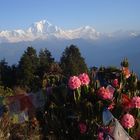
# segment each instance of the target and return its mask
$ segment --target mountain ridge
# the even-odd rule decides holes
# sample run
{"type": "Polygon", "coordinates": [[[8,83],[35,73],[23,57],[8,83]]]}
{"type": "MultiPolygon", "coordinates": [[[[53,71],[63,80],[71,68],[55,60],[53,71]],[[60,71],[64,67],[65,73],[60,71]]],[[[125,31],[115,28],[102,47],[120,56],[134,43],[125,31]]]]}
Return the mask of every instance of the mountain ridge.
{"type": "Polygon", "coordinates": [[[32,24],[31,25],[30,27],[24,30],[22,29],[18,29],[10,31],[6,30],[0,31],[0,41],[1,43],[6,42],[12,42],[29,41],[33,41],[40,38],[43,39],[47,39],[53,36],[59,39],[74,39],[78,38],[89,39],[93,40],[97,39],[100,34],[100,33],[96,31],[93,27],[89,26],[82,27],[74,29],[68,30],[64,30],[57,26],[51,24],[49,21],[45,20],[41,20],[41,21],[36,22],[32,24]]]}
{"type": "Polygon", "coordinates": [[[1,31],[0,34],[0,54],[1,52],[0,59],[5,58],[9,64],[17,64],[21,56],[24,52],[28,46],[33,46],[38,52],[42,48],[46,48],[50,50],[56,61],[59,61],[62,53],[67,46],[73,44],[78,46],[89,67],[95,65],[93,66],[98,66],[102,65],[107,66],[112,65],[119,66],[121,60],[125,57],[129,59],[131,67],[135,72],[140,72],[139,62],[136,60],[140,59],[140,31],[126,31],[120,30],[110,33],[102,33],[97,31],[92,27],[88,26],[80,27],[75,29],[69,30],[64,30],[52,24],[47,21],[41,21],[39,22],[33,23],[30,27],[24,30],[19,29],[15,31],[16,30],[10,31],[1,31]]]}
{"type": "Polygon", "coordinates": [[[118,38],[131,37],[135,37],[140,36],[140,31],[128,31],[118,30],[114,32],[110,33],[103,33],[96,31],[96,29],[91,26],[85,26],[73,29],[63,29],[57,26],[50,23],[49,21],[45,20],[40,20],[42,21],[35,22],[30,25],[27,29],[17,29],[9,31],[10,30],[4,30],[0,31],[0,43],[7,43],[5,42],[13,43],[25,41],[43,40],[54,39],[76,39],[84,39],[88,40],[93,41],[100,39],[107,38],[118,38]]]}

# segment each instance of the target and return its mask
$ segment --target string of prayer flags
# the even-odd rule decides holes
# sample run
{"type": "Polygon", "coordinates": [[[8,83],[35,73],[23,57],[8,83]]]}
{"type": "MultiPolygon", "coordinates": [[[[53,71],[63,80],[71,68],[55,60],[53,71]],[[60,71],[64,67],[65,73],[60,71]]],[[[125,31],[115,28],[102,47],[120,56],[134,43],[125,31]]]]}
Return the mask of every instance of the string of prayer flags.
{"type": "Polygon", "coordinates": [[[37,94],[36,92],[36,103],[38,107],[40,107],[44,106],[45,102],[45,99],[42,92],[38,92],[37,94]]]}
{"type": "Polygon", "coordinates": [[[44,96],[42,92],[39,92],[35,93],[29,93],[28,96],[30,100],[35,108],[39,108],[43,106],[44,106],[45,102],[45,100],[44,96]]]}
{"type": "Polygon", "coordinates": [[[19,115],[19,123],[24,123],[24,122],[29,120],[28,113],[27,111],[22,111],[19,115]]]}
{"type": "Polygon", "coordinates": [[[2,105],[0,105],[0,118],[3,114],[4,110],[4,106],[2,105]]]}
{"type": "Polygon", "coordinates": [[[14,113],[13,113],[11,117],[11,120],[13,124],[15,124],[19,123],[18,114],[14,113]]]}
{"type": "Polygon", "coordinates": [[[0,105],[3,105],[4,103],[4,98],[6,97],[0,96],[0,105]]]}
{"type": "Polygon", "coordinates": [[[11,116],[12,123],[15,124],[19,123],[23,123],[29,120],[28,112],[26,111],[22,111],[18,113],[13,113],[11,116]]]}
{"type": "Polygon", "coordinates": [[[106,125],[104,126],[109,125],[110,129],[109,130],[109,134],[107,139],[108,139],[112,140],[113,137],[113,140],[129,140],[133,140],[125,130],[119,122],[106,107],[103,111],[103,124],[106,125]]]}
{"type": "Polygon", "coordinates": [[[129,136],[129,135],[122,126],[116,118],[114,118],[114,123],[110,130],[110,134],[114,139],[115,140],[135,140],[129,136]]]}
{"type": "Polygon", "coordinates": [[[26,109],[28,110],[29,109],[33,107],[33,103],[32,102],[29,98],[29,97],[25,95],[25,97],[24,95],[21,99],[20,97],[20,110],[22,111],[26,109]]]}
{"type": "Polygon", "coordinates": [[[109,124],[112,120],[114,118],[111,112],[106,108],[104,108],[102,116],[103,122],[103,123],[106,127],[107,124],[108,126],[109,124]]]}
{"type": "Polygon", "coordinates": [[[14,113],[18,113],[20,110],[20,102],[17,98],[16,100],[9,104],[9,111],[14,113]]]}

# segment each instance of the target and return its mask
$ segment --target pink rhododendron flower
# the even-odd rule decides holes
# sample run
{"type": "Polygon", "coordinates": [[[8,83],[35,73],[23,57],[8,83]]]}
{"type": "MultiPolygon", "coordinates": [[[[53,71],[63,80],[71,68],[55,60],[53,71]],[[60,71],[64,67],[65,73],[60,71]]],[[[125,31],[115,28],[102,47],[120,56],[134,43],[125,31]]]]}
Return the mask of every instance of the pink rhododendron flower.
{"type": "Polygon", "coordinates": [[[111,100],[113,97],[113,93],[111,92],[107,89],[103,87],[101,87],[98,91],[98,95],[103,99],[107,99],[111,100]]]}
{"type": "Polygon", "coordinates": [[[98,139],[96,140],[104,140],[104,133],[103,132],[99,132],[98,135],[98,139]]]}
{"type": "Polygon", "coordinates": [[[112,110],[114,108],[115,104],[114,102],[112,103],[108,106],[108,110],[112,110]]]}
{"type": "Polygon", "coordinates": [[[85,123],[81,122],[79,125],[79,129],[81,134],[84,134],[87,130],[87,125],[85,123]]]}
{"type": "Polygon", "coordinates": [[[123,108],[124,111],[126,111],[130,110],[132,105],[131,106],[131,101],[129,97],[125,94],[122,94],[122,98],[121,101],[123,108]]]}
{"type": "Polygon", "coordinates": [[[71,76],[73,77],[70,77],[68,84],[70,88],[70,89],[75,90],[73,89],[77,89],[81,86],[81,82],[80,79],[76,76],[71,76]]]}
{"type": "Polygon", "coordinates": [[[119,85],[118,79],[114,79],[112,83],[112,84],[114,87],[118,87],[119,85]]]}
{"type": "Polygon", "coordinates": [[[134,108],[140,108],[140,97],[136,96],[132,98],[131,103],[131,107],[134,108]]]}
{"type": "Polygon", "coordinates": [[[85,73],[81,74],[80,73],[79,78],[81,82],[81,85],[88,85],[90,81],[89,76],[85,73]]]}
{"type": "Polygon", "coordinates": [[[128,129],[131,128],[135,125],[135,121],[134,117],[130,114],[126,113],[128,114],[125,114],[122,118],[121,123],[123,126],[123,127],[128,129]]]}
{"type": "Polygon", "coordinates": [[[108,90],[113,96],[115,89],[116,88],[114,88],[110,85],[109,84],[106,88],[107,92],[108,90]]]}
{"type": "Polygon", "coordinates": [[[126,78],[129,78],[131,74],[129,68],[127,67],[123,67],[122,70],[123,75],[124,74],[126,78]]]}

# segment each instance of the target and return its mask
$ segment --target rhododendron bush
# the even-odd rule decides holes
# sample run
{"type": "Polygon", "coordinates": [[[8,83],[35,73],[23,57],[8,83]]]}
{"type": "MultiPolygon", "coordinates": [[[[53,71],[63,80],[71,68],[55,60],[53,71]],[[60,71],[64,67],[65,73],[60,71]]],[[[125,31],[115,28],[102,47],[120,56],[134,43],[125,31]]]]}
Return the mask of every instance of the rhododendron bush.
{"type": "Polygon", "coordinates": [[[108,68],[102,68],[95,71],[91,71],[87,73],[83,73],[78,75],[74,75],[67,78],[67,82],[63,83],[64,82],[51,86],[52,85],[46,86],[46,90],[52,87],[52,89],[47,96],[47,106],[46,104],[47,115],[46,119],[49,125],[49,118],[53,122],[50,129],[53,133],[66,139],[86,139],[108,140],[106,139],[115,140],[122,140],[126,139],[131,140],[136,140],[140,139],[140,82],[137,77],[135,73],[129,71],[129,67],[122,63],[122,68],[112,70],[108,68]]]}

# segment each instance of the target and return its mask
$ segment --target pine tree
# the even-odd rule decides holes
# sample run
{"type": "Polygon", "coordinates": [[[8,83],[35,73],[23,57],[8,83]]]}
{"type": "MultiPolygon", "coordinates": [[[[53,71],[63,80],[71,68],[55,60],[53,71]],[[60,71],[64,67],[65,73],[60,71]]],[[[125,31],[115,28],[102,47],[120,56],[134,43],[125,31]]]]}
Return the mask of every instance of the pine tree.
{"type": "Polygon", "coordinates": [[[84,59],[81,55],[80,51],[79,50],[75,45],[70,45],[72,46],[67,47],[64,51],[61,58],[60,63],[60,65],[63,71],[66,76],[77,75],[81,73],[86,72],[88,69],[84,59]]]}
{"type": "Polygon", "coordinates": [[[50,51],[46,49],[42,50],[44,49],[40,50],[39,55],[39,64],[38,73],[41,79],[42,79],[42,78],[44,74],[49,72],[50,70],[51,64],[54,63],[54,58],[52,56],[50,51]]]}
{"type": "Polygon", "coordinates": [[[0,61],[0,84],[4,86],[5,87],[11,87],[13,82],[13,80],[11,76],[12,73],[10,65],[9,67],[8,64],[5,60],[6,59],[4,59],[0,61]]]}
{"type": "Polygon", "coordinates": [[[26,87],[31,90],[36,90],[40,87],[37,87],[40,85],[38,85],[40,81],[40,80],[37,74],[38,62],[39,62],[38,59],[36,52],[36,50],[32,47],[28,47],[27,49],[22,56],[19,62],[19,72],[20,80],[19,82],[21,86],[26,87]]]}

